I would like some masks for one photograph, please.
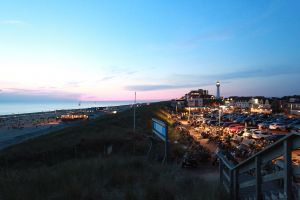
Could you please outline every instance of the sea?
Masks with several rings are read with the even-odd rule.
[[[0,102],[0,115],[21,114],[29,113],[42,112],[53,111],[57,110],[78,109],[84,108],[103,107],[117,106],[124,105],[131,105],[135,102],[131,101],[83,101],[79,102]],[[137,103],[150,103],[157,102],[160,100],[144,100],[140,101],[137,101]]]

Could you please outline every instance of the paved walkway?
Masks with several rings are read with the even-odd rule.
[[[216,182],[219,181],[219,168],[216,166],[214,166],[210,163],[201,163],[197,169],[184,169],[186,172],[192,174],[192,175],[203,179],[203,180]]]
[[[213,166],[211,162],[203,162],[205,163],[200,163],[199,167],[195,169],[183,169],[188,172],[186,173],[190,173],[194,176],[196,176],[202,178],[203,180],[217,182],[219,181],[219,170],[218,166]],[[199,142],[199,144],[207,149],[212,153],[216,152],[217,146],[216,144],[212,142],[207,142],[210,140],[206,139],[203,139],[200,135],[200,133],[196,131],[188,125],[187,121],[182,120],[181,123],[189,132],[189,134],[193,137],[195,141]]]

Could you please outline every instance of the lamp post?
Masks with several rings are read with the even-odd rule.
[[[135,109],[136,105],[136,93],[135,91],[135,96],[133,108],[134,111],[133,116],[133,131],[135,134],[136,128],[136,107]]]
[[[190,121],[190,115],[191,109],[190,111],[191,108],[189,106],[189,112],[188,121]]]
[[[225,108],[225,107],[226,106],[223,105],[219,106],[219,127],[221,122],[221,117],[222,113]]]
[[[175,100],[176,107],[176,111],[175,109],[176,113],[177,115],[177,106],[178,102],[177,101],[177,97]]]
[[[219,107],[219,125],[220,127],[221,117],[221,107]]]

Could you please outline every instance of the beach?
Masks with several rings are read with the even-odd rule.
[[[88,120],[97,118],[101,116],[101,115],[119,112],[129,109],[132,105],[125,105],[121,106],[101,107],[86,108],[82,109],[77,109],[59,110],[47,112],[29,113],[24,114],[8,115],[4,115],[0,116],[0,150],[24,141],[30,139],[43,135],[71,126],[77,123],[82,120],[72,120],[64,121],[60,116],[73,115],[83,115],[88,116]]]

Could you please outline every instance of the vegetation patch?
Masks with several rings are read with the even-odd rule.
[[[172,123],[168,115],[167,103],[159,103],[148,106],[137,107],[137,129],[134,134],[132,127],[133,117],[132,110],[112,115],[106,115],[96,120],[85,122],[69,128],[22,143],[0,152],[0,199],[88,199],[156,199],[224,199],[225,193],[215,182],[206,182],[185,172],[178,165],[172,164],[164,165],[154,160],[149,161],[146,157],[149,145],[148,136],[152,135],[151,130],[151,118],[155,117],[167,121],[171,127]],[[180,153],[180,148],[174,145],[171,158],[174,158],[174,152]],[[160,142],[157,146],[158,150],[164,147]],[[110,153],[107,152],[110,147]]]

